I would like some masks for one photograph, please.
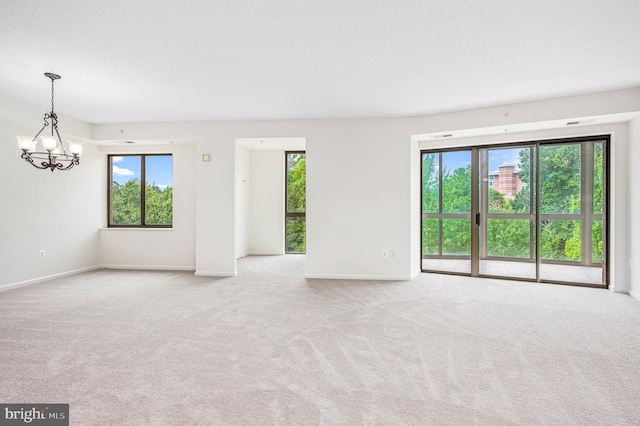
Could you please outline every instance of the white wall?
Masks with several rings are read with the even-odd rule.
[[[251,155],[251,168],[250,179],[252,183],[250,191],[251,207],[248,213],[249,217],[249,254],[258,255],[279,255],[284,254],[284,181],[285,165],[284,152],[280,150],[252,150]]]
[[[306,276],[312,278],[397,279],[411,279],[410,259],[411,153],[410,130],[403,120],[353,120],[348,122],[324,123],[320,132],[307,132],[307,237]],[[395,257],[382,258],[382,250],[394,251]]]
[[[107,171],[95,146],[87,143],[79,165],[68,171],[53,171],[36,169],[21,159],[15,135],[35,135],[41,126],[44,110],[5,98],[0,98],[0,153],[4,163],[0,169],[0,275],[0,289],[37,281],[44,278],[91,268],[98,264],[98,232],[103,215],[101,207],[106,196],[103,175]],[[63,139],[69,137],[86,139],[90,137],[90,127],[85,124],[59,115],[59,126]],[[40,260],[38,252],[46,249],[46,258]]]
[[[12,166],[2,171],[2,192],[21,207],[19,214],[3,205],[0,238],[2,243],[3,281],[10,283],[104,263],[112,265],[194,267],[198,275],[234,275],[236,268],[234,248],[236,138],[305,137],[307,156],[307,240],[306,273],[308,277],[407,279],[419,268],[419,197],[417,145],[411,136],[418,134],[640,111],[640,89],[629,90],[511,105],[423,117],[388,119],[265,121],[167,124],[121,124],[92,126],[94,140],[147,139],[187,141],[173,147],[180,158],[176,174],[176,228],[172,231],[98,231],[106,221],[106,156],[89,149],[81,173],[55,173],[46,180],[42,171],[23,178],[24,184],[14,177],[20,168]],[[617,126],[603,124],[603,130],[615,132],[615,193],[613,197],[615,221],[615,279],[616,291],[628,286],[626,264],[629,250],[637,249],[629,239],[630,212],[637,212],[637,200],[626,206],[626,186],[629,177],[626,156],[637,159],[637,147],[619,142],[623,130],[612,130]],[[4,118],[2,134],[10,141],[15,133],[32,133],[12,124],[30,108],[0,103],[0,117]],[[78,225],[67,235],[46,236],[48,228],[36,220],[44,205],[58,223],[68,224],[71,217]],[[37,253],[43,243],[55,248],[53,253],[64,253],[64,261],[48,268],[36,258],[23,262]],[[395,250],[396,258],[382,259],[381,249]],[[22,118],[16,122],[39,122],[42,111],[34,117]],[[630,138],[637,144],[638,132],[636,123],[632,126]],[[60,195],[61,188],[73,188],[74,196]],[[71,128],[86,129],[86,124],[71,121]],[[4,147],[2,153],[18,156],[15,149]],[[202,153],[211,154],[212,162],[200,161]],[[25,196],[25,188],[33,192],[35,186],[38,195]],[[559,131],[553,130],[550,137],[562,136]],[[32,227],[25,230],[23,216]],[[122,249],[130,250],[127,256],[122,256]],[[255,231],[249,224],[249,236]]]
[[[307,238],[306,273],[307,277],[409,279],[419,263],[411,257],[419,253],[419,222],[413,215],[418,214],[417,189],[412,179],[416,174],[417,147],[412,146],[411,135],[435,132],[477,128],[640,111],[640,89],[628,90],[534,102],[422,117],[391,119],[269,121],[184,124],[131,124],[94,126],[95,136],[100,139],[121,139],[123,130],[128,139],[180,138],[195,141],[198,158],[203,152],[212,154],[213,162],[196,164],[196,273],[203,275],[231,275],[235,274],[234,241],[234,204],[235,138],[278,137],[305,137],[307,157]],[[616,254],[624,263],[627,249],[624,221],[617,220],[627,214],[625,204],[614,197],[616,212]],[[613,273],[620,289],[626,285],[626,269],[617,264]],[[396,258],[382,259],[381,249],[395,250]],[[616,174],[625,173],[626,164],[616,164]],[[619,191],[624,185],[617,176]]]
[[[235,195],[238,208],[235,212],[235,219],[237,228],[240,232],[240,236],[236,236],[236,257],[245,257],[248,253],[250,232],[249,225],[250,221],[249,214],[251,210],[251,181],[250,177],[251,171],[251,154],[248,148],[244,146],[236,144],[236,175],[242,176],[242,183],[236,179]]]
[[[629,122],[629,137],[628,166],[627,178],[630,183],[628,200],[629,206],[629,231],[628,235],[630,267],[629,272],[629,284],[630,294],[640,301],[640,274],[638,271],[640,267],[640,185],[637,184],[637,171],[636,167],[640,164],[640,116]]]
[[[211,154],[212,162],[200,162],[196,164],[196,275],[209,276],[234,276],[236,272],[235,237],[235,138],[231,137],[224,140],[208,139],[198,141],[196,147],[197,159],[205,153]]]
[[[185,270],[195,270],[195,170],[193,166],[195,159],[195,146],[191,144],[168,144],[164,145],[141,145],[105,146],[101,147],[100,161],[106,166],[101,185],[106,187],[106,172],[107,154],[134,153],[172,153],[173,167],[173,225],[171,229],[155,228],[132,228],[128,229],[116,228],[107,228],[106,215],[100,226],[100,264],[105,267],[114,268],[174,269]],[[106,212],[107,202],[106,196],[101,199],[100,206]]]

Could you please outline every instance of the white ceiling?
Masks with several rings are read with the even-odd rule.
[[[53,72],[63,76],[56,84],[56,112],[93,123],[379,117],[412,116],[635,87],[640,87],[640,0],[445,0],[437,1],[415,0],[225,0],[58,0],[52,3],[35,0],[0,0],[0,94],[48,108],[50,81],[42,73]]]

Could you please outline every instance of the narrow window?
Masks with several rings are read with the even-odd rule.
[[[306,253],[306,155],[304,151],[289,151],[285,152],[286,160],[286,177],[285,182],[286,186],[285,213],[285,253]]]
[[[138,155],[108,155],[108,162],[109,184],[108,207],[109,227],[172,227],[173,194],[172,175],[172,154],[140,154]]]

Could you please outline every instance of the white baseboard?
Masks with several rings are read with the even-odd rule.
[[[420,270],[418,270],[414,272],[411,275],[411,280],[415,279],[418,275],[419,276],[422,271]]]
[[[283,252],[275,252],[275,253],[271,251],[250,251],[244,256],[278,256],[286,254]]]
[[[51,280],[69,276],[103,268],[100,264],[95,266],[87,267],[65,272],[41,277],[14,283],[7,284],[0,286],[0,292],[18,288],[27,286]]]
[[[196,276],[201,276],[222,277],[232,277],[237,276],[237,271],[230,272],[214,271],[202,271],[196,270],[195,273]]]
[[[381,281],[409,281],[412,279],[410,275],[398,276],[372,275],[356,275],[324,274],[305,274],[305,278],[310,279],[316,279],[339,280],[358,280]]]
[[[165,265],[128,265],[108,264],[104,264],[99,266],[104,269],[113,269],[136,270],[151,270],[174,271],[194,271],[196,270],[195,266],[187,266]]]

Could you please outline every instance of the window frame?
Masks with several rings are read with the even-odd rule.
[[[107,228],[156,228],[173,229],[173,212],[172,210],[171,224],[146,224],[146,157],[161,156],[167,156],[171,157],[172,165],[172,174],[173,172],[173,153],[124,153],[120,154],[108,154],[107,159]],[[115,157],[140,157],[141,161],[140,170],[140,185],[141,189],[140,200],[140,224],[116,224],[112,223],[113,216],[112,211],[113,163],[112,159]],[[172,199],[172,207],[173,205],[173,197]]]
[[[285,151],[285,166],[284,181],[285,185],[284,200],[284,240],[283,238],[284,246],[284,250],[285,254],[306,254],[306,243],[304,252],[289,251],[287,248],[287,219],[300,217],[304,219],[305,223],[305,241],[306,239],[306,203],[305,206],[305,211],[301,212],[290,212],[288,208],[288,196],[289,192],[288,181],[288,158],[290,154],[303,154],[306,161],[306,150],[292,150],[290,151]],[[306,189],[305,191],[305,199],[306,197]],[[305,181],[306,179],[306,173],[305,175]]]

